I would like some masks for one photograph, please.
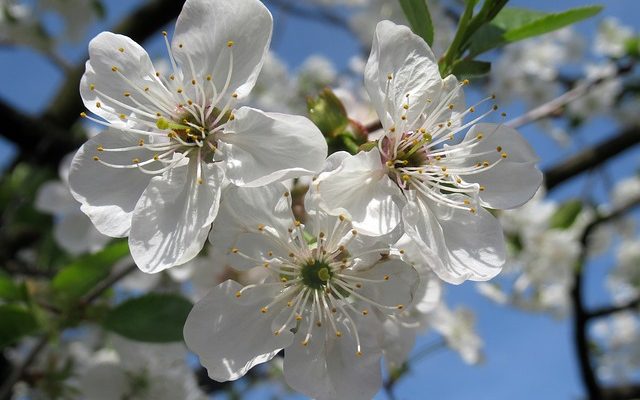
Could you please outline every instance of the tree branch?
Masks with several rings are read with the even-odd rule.
[[[583,290],[584,270],[588,255],[588,244],[589,238],[594,229],[601,224],[608,222],[625,214],[635,207],[640,205],[640,197],[636,199],[621,207],[606,214],[600,216],[589,224],[585,229],[581,237],[581,246],[582,250],[577,262],[573,278],[573,286],[571,292],[571,298],[573,311],[575,348],[578,359],[581,376],[586,389],[589,399],[596,400],[603,398],[603,393],[595,372],[591,363],[589,342],[588,337],[588,325],[590,317],[590,313],[584,307],[582,288]]]
[[[636,128],[628,128],[615,136],[606,138],[600,142],[582,150],[576,154],[556,165],[549,168],[544,171],[546,188],[550,190],[569,179],[597,166],[640,143],[640,129]]]
[[[587,318],[590,319],[604,317],[616,313],[640,307],[640,296],[625,303],[620,305],[610,306],[603,307],[595,309],[587,313]]]
[[[9,376],[0,388],[0,400],[4,400],[9,399],[14,385],[20,380],[25,372],[35,360],[40,352],[43,350],[48,342],[48,336],[42,336],[37,342],[27,355],[27,356],[24,360],[18,367],[14,368]]]

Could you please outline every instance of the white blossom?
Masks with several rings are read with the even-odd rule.
[[[418,244],[426,263],[445,281],[456,284],[468,280],[488,280],[497,274],[504,263],[504,241],[499,223],[484,207],[503,209],[517,207],[530,199],[541,184],[542,175],[535,165],[538,159],[529,145],[515,130],[502,125],[474,124],[491,110],[467,123],[461,122],[464,117],[475,112],[476,106],[465,108],[462,86],[454,76],[440,77],[436,60],[426,43],[407,28],[383,20],[378,26],[371,54],[365,72],[365,86],[380,119],[385,133],[373,150],[350,156],[345,153],[335,153],[329,158],[336,168],[320,174],[313,188],[319,194],[323,208],[334,214],[344,213],[354,220],[354,226],[370,235],[386,234],[400,227]],[[462,141],[452,143],[456,134],[470,127]]]
[[[104,31],[91,41],[89,48],[90,57],[79,89],[86,107],[100,118],[86,117],[110,128],[84,144],[74,158],[69,179],[72,193],[99,231],[113,237],[129,236],[130,249],[136,263],[144,272],[157,272],[188,261],[200,251],[216,216],[223,186],[227,183],[243,186],[257,186],[311,173],[321,167],[326,153],[326,144],[319,130],[307,118],[262,111],[248,107],[235,110],[233,106],[251,90],[261,69],[271,37],[272,16],[258,0],[241,0],[231,3],[220,0],[187,0],[178,19],[171,45],[165,32],[165,40],[173,72],[167,77],[157,72],[144,49],[127,37]]]
[[[633,28],[622,24],[619,20],[613,17],[606,17],[600,24],[594,42],[594,52],[600,55],[617,58],[625,55],[627,41],[633,37],[634,33]]]
[[[316,208],[313,196],[306,199],[307,225],[294,220],[289,193],[280,183],[260,188],[228,188],[228,200],[221,206],[220,219],[226,223],[215,226],[211,234],[212,244],[227,249],[230,265],[239,270],[267,269],[271,274],[261,282],[246,287],[230,280],[216,287],[193,308],[184,329],[186,343],[198,356],[212,378],[219,381],[234,380],[242,376],[253,366],[272,359],[281,349],[285,349],[284,374],[286,382],[293,388],[309,396],[320,399],[369,399],[376,393],[381,384],[380,360],[383,316],[398,313],[412,305],[415,291],[420,282],[417,272],[386,245],[371,238],[362,237],[345,216],[330,216]]]

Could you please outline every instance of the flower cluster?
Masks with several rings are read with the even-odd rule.
[[[404,363],[416,333],[428,326],[442,333],[467,362],[478,362],[481,342],[472,332],[472,319],[463,311],[452,312],[440,302],[440,280],[458,285],[466,280],[487,281],[499,273],[505,262],[505,243],[499,222],[487,209],[513,209],[529,200],[541,184],[542,175],[536,166],[537,158],[525,140],[512,128],[478,121],[496,109],[490,96],[470,108],[465,105],[463,86],[454,76],[441,77],[435,56],[426,43],[407,28],[385,20],[376,27],[372,51],[364,69],[366,90],[383,130],[357,154],[336,151],[327,158],[327,144],[318,128],[305,117],[263,111],[240,104],[254,86],[266,58],[272,30],[272,14],[257,0],[187,0],[172,35],[163,33],[172,69],[167,75],[157,71],[145,50],[125,36],[104,32],[92,40],[80,91],[89,112],[81,115],[108,128],[85,143],[72,160],[68,180],[71,192],[100,233],[113,237],[128,237],[131,254],[141,270],[151,274],[187,263],[191,274],[203,263],[216,264],[216,286],[195,304],[184,327],[185,342],[216,381],[234,380],[284,351],[284,377],[291,387],[317,399],[372,398],[382,384],[380,360],[384,356],[391,367]],[[284,184],[288,179],[313,176],[304,199]],[[211,256],[195,259],[209,239]],[[223,277],[236,277],[251,276],[242,284]]]

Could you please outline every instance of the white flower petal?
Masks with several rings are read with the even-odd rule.
[[[188,0],[185,4],[177,20],[172,45],[173,54],[181,66],[186,79],[202,79],[210,74],[219,94],[225,85],[229,71],[231,54],[234,54],[228,94],[235,92],[241,97],[249,93],[253,87],[264,62],[272,34],[272,16],[266,7],[260,2],[256,0]]]
[[[82,211],[89,216],[96,228],[103,234],[114,237],[124,237],[128,235],[131,224],[132,213],[139,198],[147,186],[152,177],[135,169],[116,169],[105,166],[94,160],[93,156],[99,156],[101,160],[115,164],[131,164],[134,157],[143,160],[153,158],[153,153],[144,149],[127,152],[97,152],[97,147],[101,145],[105,148],[117,148],[134,146],[138,145],[139,137],[134,134],[112,130],[108,130],[97,135],[85,143],[78,151],[73,160],[69,174],[69,184],[72,195],[80,202]]]
[[[403,199],[401,190],[386,176],[386,172],[381,162],[380,153],[376,148],[368,152],[362,152],[344,159],[339,168],[326,173],[322,173],[315,182],[315,191],[319,194],[322,208],[333,215],[346,214],[351,218],[355,227],[364,234],[377,236],[389,233],[397,226],[401,219],[400,208],[397,204]]]
[[[415,328],[411,327],[406,327],[399,321],[393,318],[389,318],[384,323],[384,338],[383,347],[384,361],[389,371],[400,368],[407,359],[414,346],[417,332]]]
[[[542,183],[543,174],[536,166],[538,158],[529,143],[514,129],[503,125],[489,124],[477,124],[469,130],[464,140],[474,140],[480,132],[485,136],[469,155],[469,164],[483,161],[487,156],[474,156],[474,154],[494,151],[500,160],[497,165],[486,171],[467,176],[468,181],[482,185],[485,189],[479,193],[481,201],[488,207],[499,209],[506,209],[518,207],[532,198]],[[506,158],[500,158],[502,153],[506,154]]]
[[[506,253],[502,229],[497,219],[481,207],[475,215],[466,210],[462,210],[436,204],[427,199],[418,199],[407,204],[403,211],[404,224],[406,232],[418,245],[426,262],[441,279],[453,284],[459,284],[466,280],[481,281],[489,280],[499,273],[505,262]]]
[[[64,215],[54,226],[54,237],[59,245],[70,254],[77,255],[87,252],[92,252],[99,251],[112,239],[98,232],[92,224],[89,218],[78,210],[75,212]]]
[[[253,366],[267,361],[274,357],[281,348],[289,347],[294,337],[289,331],[283,331],[278,337],[271,331],[272,313],[261,313],[260,309],[272,299],[268,296],[258,296],[265,292],[255,291],[255,297],[252,290],[245,291],[242,296],[246,300],[240,303],[235,293],[243,287],[230,279],[216,287],[202,300],[196,304],[188,316],[184,329],[184,335],[187,346],[200,357],[200,363],[207,368],[209,376],[216,381],[234,380],[240,378]]]
[[[79,205],[73,197],[65,184],[59,181],[47,181],[39,189],[37,193],[34,206],[37,210],[51,214],[62,214],[75,211],[79,209]]]
[[[412,33],[408,27],[395,24],[389,21],[381,21],[377,26],[369,59],[365,68],[365,86],[373,104],[385,128],[393,126],[405,112],[403,105],[408,104],[410,109],[406,111],[410,122],[415,120],[425,106],[439,97],[442,84],[442,80],[435,57],[427,44],[418,36]]]
[[[212,222],[217,214],[223,177],[222,170],[215,164],[202,163],[203,183],[198,185],[196,175],[199,161],[194,156],[187,165],[175,167],[161,176],[154,177],[138,202],[134,212],[129,242],[131,253],[137,265],[143,272],[154,273],[184,263],[195,257],[204,245]]]
[[[248,107],[243,107],[235,112],[235,119],[227,123],[220,147],[226,157],[226,176],[234,185],[255,187],[295,177],[312,174],[323,167],[327,152],[326,141],[316,126],[305,117],[274,113],[268,113]]]
[[[266,186],[255,188],[247,188],[230,186],[223,192],[221,207],[216,221],[210,234],[209,239],[213,246],[223,254],[227,254],[227,262],[236,269],[248,269],[256,266],[256,263],[236,254],[230,253],[231,248],[237,248],[245,255],[260,259],[265,258],[272,258],[267,256],[268,250],[278,254],[278,248],[268,236],[272,234],[280,237],[292,224],[294,218],[291,209],[291,195],[284,196],[288,191],[282,183],[275,183]],[[260,229],[268,230],[269,233],[261,232]],[[281,237],[286,243],[287,237]]]
[[[131,109],[122,105],[124,104],[135,109],[141,108],[136,102],[152,110],[157,109],[153,101],[149,100],[149,94],[162,94],[167,92],[156,76],[154,67],[146,51],[139,45],[128,37],[110,32],[102,32],[90,41],[89,48],[90,59],[86,62],[86,70],[81,80],[80,87],[80,93],[86,108],[117,126],[127,124],[120,117],[120,113],[129,116],[133,114]],[[149,89],[145,95],[145,88]]]
[[[353,274],[362,278],[381,281],[380,283],[372,283],[364,282],[358,293],[369,299],[386,306],[393,307],[395,309],[384,309],[383,311],[391,314],[401,312],[394,307],[402,306],[402,310],[411,307],[414,301],[414,297],[416,290],[420,284],[420,278],[416,270],[410,265],[401,260],[393,258],[387,258],[378,262],[366,269],[362,268]],[[362,305],[367,307],[367,302]]]

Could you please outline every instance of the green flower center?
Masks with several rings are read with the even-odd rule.
[[[319,260],[311,260],[302,266],[301,274],[302,282],[305,286],[316,290],[323,289],[331,278],[333,274],[330,267],[326,262]]]

